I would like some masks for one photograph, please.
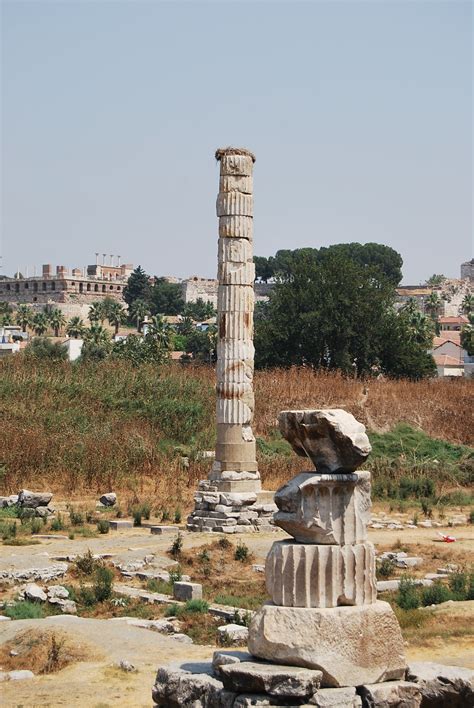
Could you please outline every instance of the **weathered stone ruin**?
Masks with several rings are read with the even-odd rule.
[[[248,150],[227,148],[216,151],[216,157],[220,164],[220,185],[217,200],[217,215],[219,219],[218,264],[218,297],[217,387],[217,440],[215,461],[208,479],[200,482],[195,498],[195,509],[188,518],[187,529],[195,531],[242,532],[268,528],[275,508],[270,493],[262,492],[256,457],[256,442],[252,430],[254,407],[253,376],[254,368],[253,324],[255,267],[253,261],[253,166],[255,158]]]

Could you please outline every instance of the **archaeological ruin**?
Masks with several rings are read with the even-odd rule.
[[[217,315],[218,333],[216,379],[217,402],[216,407],[217,431],[216,457],[208,478],[200,482],[195,498],[195,509],[188,518],[187,529],[194,531],[213,531],[229,533],[268,528],[275,508],[270,493],[262,492],[256,457],[256,442],[251,428],[254,411],[253,375],[254,369],[253,320],[255,267],[253,261],[253,166],[255,159],[250,151],[227,148],[215,152],[220,165],[220,181],[217,202],[217,215],[219,220],[218,261],[218,288]]]

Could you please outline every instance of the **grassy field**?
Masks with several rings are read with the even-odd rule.
[[[72,497],[113,489],[138,500],[147,496],[159,500],[165,498],[170,507],[189,505],[198,479],[207,476],[209,461],[200,461],[198,451],[214,448],[214,369],[173,364],[159,369],[149,366],[132,368],[122,363],[78,365],[26,361],[22,356],[0,361],[0,395],[2,424],[0,428],[0,493],[13,493],[23,486],[51,489],[55,493]],[[360,381],[303,368],[255,373],[256,407],[254,430],[257,437],[260,469],[266,488],[276,488],[308,463],[295,455],[279,434],[276,421],[279,411],[287,408],[344,407],[367,425],[374,450],[367,467],[373,471],[375,493],[381,498],[403,498],[404,494],[420,495],[420,488],[411,487],[407,479],[435,480],[421,489],[421,496],[459,494],[465,504],[467,491],[474,478],[473,422],[472,401],[473,383],[468,380],[411,382],[403,381]],[[182,465],[182,455],[189,455],[190,467]]]

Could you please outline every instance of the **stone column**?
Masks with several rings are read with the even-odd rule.
[[[266,562],[266,584],[272,602],[262,607],[253,619],[249,631],[249,650],[257,657],[283,664],[301,666],[322,671],[322,686],[340,687],[400,679],[405,671],[403,640],[395,615],[388,603],[377,601],[376,592],[374,547],[367,540],[366,528],[370,517],[370,472],[355,470],[368,456],[371,448],[363,426],[350,414],[342,410],[283,411],[279,418],[280,430],[298,454],[312,459],[317,470],[300,473],[277,491],[275,498],[278,509],[274,522],[294,538],[273,543]]]
[[[271,498],[262,498],[260,477],[256,459],[256,444],[252,429],[254,406],[253,378],[254,368],[253,324],[255,267],[253,261],[253,175],[254,155],[246,149],[225,148],[217,150],[216,158],[220,163],[220,181],[216,207],[219,220],[217,323],[218,327],[216,383],[217,402],[216,406],[217,438],[215,462],[208,479],[201,482],[195,498],[195,510],[188,519],[188,529],[227,532],[254,530],[256,526],[269,526],[274,508]]]

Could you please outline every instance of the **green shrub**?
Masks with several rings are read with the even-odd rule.
[[[39,534],[43,529],[44,523],[43,525],[43,520],[39,518],[33,518],[31,521],[31,534],[34,535]]]
[[[21,508],[19,512],[20,523],[23,525],[30,523],[30,522],[34,517],[35,519],[35,509],[27,508]]]
[[[226,550],[230,548],[232,544],[229,539],[224,536],[217,541],[218,545],[222,550]]]
[[[168,595],[172,594],[173,586],[171,581],[168,582],[155,579],[149,579],[147,582],[147,591]]]
[[[61,342],[52,342],[48,337],[35,337],[25,349],[25,356],[29,358],[46,360],[51,361],[67,361],[68,355],[66,348]]]
[[[175,511],[174,516],[174,522],[178,524],[181,523],[182,518],[182,514],[181,509],[177,508]]]
[[[114,575],[112,570],[105,566],[100,566],[96,569],[95,580],[93,587],[95,598],[97,602],[103,602],[111,597],[112,593]]]
[[[141,527],[142,523],[142,513],[141,509],[135,509],[133,512],[134,527]]]
[[[84,515],[79,511],[77,511],[73,509],[71,509],[69,513],[70,515],[70,521],[73,526],[80,526],[84,524]]]
[[[93,589],[92,588],[81,585],[78,595],[79,603],[87,607],[93,607],[96,603],[96,597]]]
[[[414,579],[409,576],[401,576],[400,582],[396,600],[398,606],[405,610],[416,609],[420,606],[421,601],[419,592],[414,580]]]
[[[172,557],[176,559],[180,557],[182,551],[183,545],[183,535],[179,532],[175,538],[169,550]]]
[[[167,509],[163,509],[161,513],[161,521],[166,521],[170,519],[170,514],[168,510]]]
[[[469,522],[470,524],[474,524],[474,509],[471,509],[470,511],[469,518]]]
[[[440,582],[436,582],[432,584],[434,585],[423,588],[421,592],[421,603],[423,606],[436,605],[447,601],[448,600],[452,599],[452,594],[449,588]]]
[[[5,541],[9,539],[15,538],[17,533],[17,526],[15,522],[9,523],[4,523],[0,525],[0,532],[3,540]]]
[[[110,527],[109,521],[102,519],[97,522],[97,529],[100,534],[105,534],[109,533]]]
[[[44,609],[41,604],[25,600],[23,601],[19,601],[10,606],[5,607],[2,612],[13,620],[32,619],[39,619],[44,617]]]
[[[172,604],[168,606],[165,610],[165,614],[164,612],[165,617],[174,617],[178,616],[180,608],[176,603],[172,603]]]
[[[62,518],[61,514],[58,514],[56,518],[51,522],[51,530],[54,531],[60,531],[64,530],[65,526],[64,522]]]
[[[142,516],[145,520],[149,520],[151,515],[151,505],[147,502],[146,502],[141,505],[141,510]]]
[[[395,570],[395,565],[394,561],[388,558],[384,558],[379,562],[377,562],[376,569],[376,573],[377,579],[384,579],[389,577],[394,574]]]
[[[82,556],[79,556],[75,561],[75,565],[77,569],[81,574],[86,575],[92,575],[98,567],[98,561],[94,558],[92,553],[90,549]]]
[[[249,549],[245,543],[239,542],[237,546],[235,551],[234,558],[236,561],[245,562],[249,559]]]
[[[209,609],[209,604],[205,601],[201,599],[193,599],[189,600],[185,603],[184,610],[185,612],[194,613],[207,613]]]
[[[474,569],[469,572],[463,571],[459,571],[451,574],[448,581],[449,587],[455,600],[470,600],[474,599]]]
[[[182,580],[182,571],[179,565],[177,567],[169,571],[169,577],[170,579],[169,581],[172,585],[174,582],[178,582]]]
[[[432,518],[432,507],[427,499],[422,499],[421,502],[422,511],[425,517],[428,518]]]

